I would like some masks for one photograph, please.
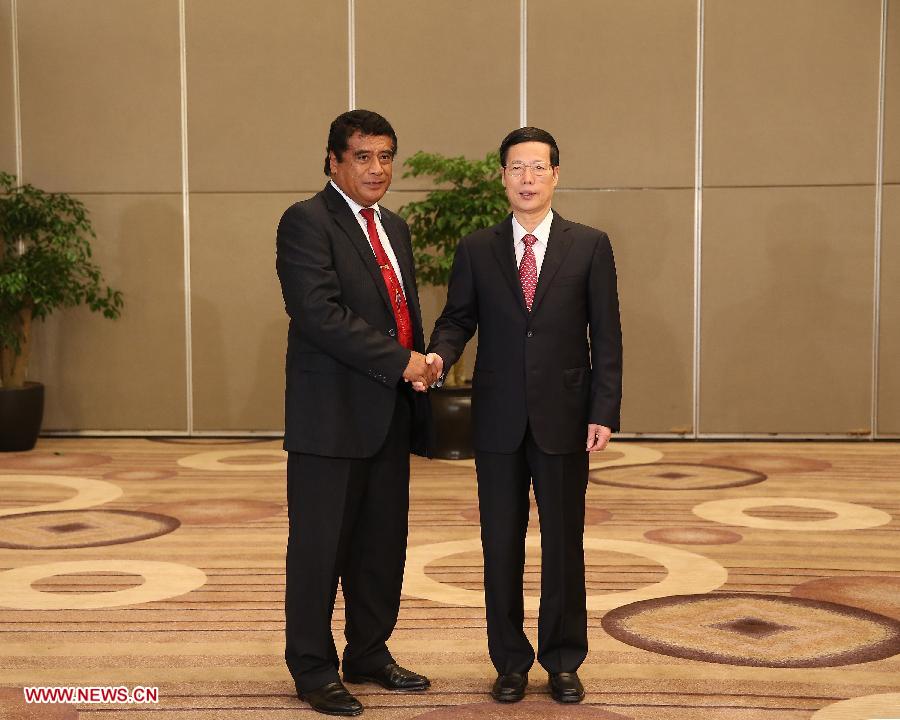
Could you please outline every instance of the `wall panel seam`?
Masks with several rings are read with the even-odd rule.
[[[354,110],[356,106],[356,44],[355,21],[355,0],[348,0],[348,4],[347,8],[348,14],[348,98],[349,110]]]
[[[528,29],[527,20],[527,0],[520,0],[520,120],[520,127],[525,127],[527,124],[527,55],[528,51],[527,38]]]
[[[11,32],[13,79],[14,126],[15,134],[15,156],[17,184],[23,184],[22,128],[21,120],[20,78],[19,61],[18,30],[18,15],[17,0],[11,0],[10,8],[11,18]]]
[[[185,363],[186,385],[186,413],[187,435],[193,434],[193,391],[191,267],[190,218],[187,106],[186,36],[186,21],[185,0],[179,0],[179,54],[180,84],[182,178],[183,244],[184,301],[185,315]]]
[[[888,0],[881,0],[881,19],[879,56],[876,155],[874,250],[874,265],[872,333],[873,337],[872,362],[871,432],[869,437],[873,439],[878,435],[880,349],[881,252],[882,240],[884,135],[884,118],[885,106]]]
[[[702,232],[703,172],[703,128],[704,58],[704,0],[698,0],[697,9],[696,97],[695,138],[695,182],[694,189],[695,197],[694,220],[694,294],[693,298],[694,308],[694,341],[692,365],[693,378],[692,410],[693,438],[699,437],[700,427],[700,397],[701,309]]]

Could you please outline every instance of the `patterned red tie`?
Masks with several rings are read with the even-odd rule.
[[[397,328],[397,339],[404,348],[413,350],[413,337],[409,310],[400,284],[379,237],[374,217],[374,208],[362,208],[359,213],[366,219],[368,236],[385,283],[393,312]]]
[[[525,246],[524,253],[519,268],[519,276],[527,309],[531,311],[538,279],[536,260],[533,249],[533,245],[537,242],[537,238],[530,234],[526,234],[522,239]]]

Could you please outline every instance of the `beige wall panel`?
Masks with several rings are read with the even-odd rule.
[[[884,149],[884,182],[900,183],[900,0],[888,0],[888,15],[885,90]]]
[[[693,192],[686,190],[659,190],[654,191],[582,192],[556,192],[554,207],[566,218],[602,229],[608,233],[612,242],[617,265],[624,354],[622,432],[691,432],[692,426],[693,283]]]
[[[191,191],[222,191],[283,192],[298,189],[318,191],[324,185],[323,162],[329,124],[339,114],[347,110],[349,97],[347,3],[330,0],[304,0],[300,1],[262,0],[250,3],[240,0],[191,0],[186,6],[190,181]]]
[[[35,330],[34,356],[29,376],[47,384],[44,430],[186,430],[186,400],[182,228],[181,197],[176,195],[96,195],[80,197],[87,206],[98,237],[93,244],[96,258],[110,284],[123,292],[125,305],[121,319],[112,321],[82,309],[60,311]]]
[[[755,0],[746,3],[729,0],[707,0],[705,7],[704,176],[705,185],[853,184],[874,182],[875,164],[880,18],[880,0]]]
[[[881,288],[878,393],[878,431],[882,434],[900,434],[900,185],[891,185],[884,188],[883,203],[881,270],[880,290]]]
[[[836,187],[828,188],[773,188],[708,190],[704,195],[701,345],[701,433],[868,433],[871,423],[872,316],[873,308],[873,215],[874,189],[870,187]]]
[[[109,3],[90,0],[30,0],[18,3],[19,19],[20,80],[24,177],[45,189],[72,192],[178,192],[181,187],[180,85],[178,0],[118,0]]]
[[[275,239],[277,225],[282,214],[292,203],[309,197],[302,194],[191,195],[192,323],[194,385],[194,424],[196,430],[277,430],[283,428],[284,402],[284,368],[288,322],[275,269]]]
[[[12,25],[11,0],[0,0],[0,171],[16,174],[15,121],[13,59],[12,46]]]
[[[501,139],[519,124],[519,0],[459,0],[453,3],[425,2],[418,0],[358,0],[356,4],[357,77],[357,106],[381,112],[392,123],[398,135],[400,161],[419,150],[480,158],[497,147]],[[394,188],[430,187],[428,182],[401,179],[402,167],[396,165]]]
[[[694,182],[697,20],[697,0],[593,0],[583,1],[533,0],[528,5],[528,123],[550,130],[559,144],[565,172],[561,179],[562,187],[692,187]]]

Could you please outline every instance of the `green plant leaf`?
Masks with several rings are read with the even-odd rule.
[[[123,304],[121,293],[105,285],[101,270],[92,258],[91,239],[96,237],[86,207],[79,201],[64,193],[48,193],[29,184],[18,185],[15,175],[0,171],[0,342],[18,353],[20,346],[18,315],[24,309],[30,309],[35,319],[43,319],[59,308],[86,304],[91,310],[112,318],[119,317]]]
[[[488,153],[483,160],[469,160],[462,156],[448,157],[441,154],[419,151],[406,160],[403,177],[430,177],[436,187],[422,200],[407,203],[399,209],[399,214],[409,223],[419,283],[434,285],[447,285],[458,241],[476,230],[499,223],[509,212],[506,194],[501,182],[499,153]]]

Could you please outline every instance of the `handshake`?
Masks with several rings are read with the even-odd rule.
[[[412,350],[408,364],[403,374],[403,379],[407,382],[411,382],[413,389],[419,392],[424,392],[436,383],[443,373],[443,359],[435,353],[428,353],[427,356]]]

